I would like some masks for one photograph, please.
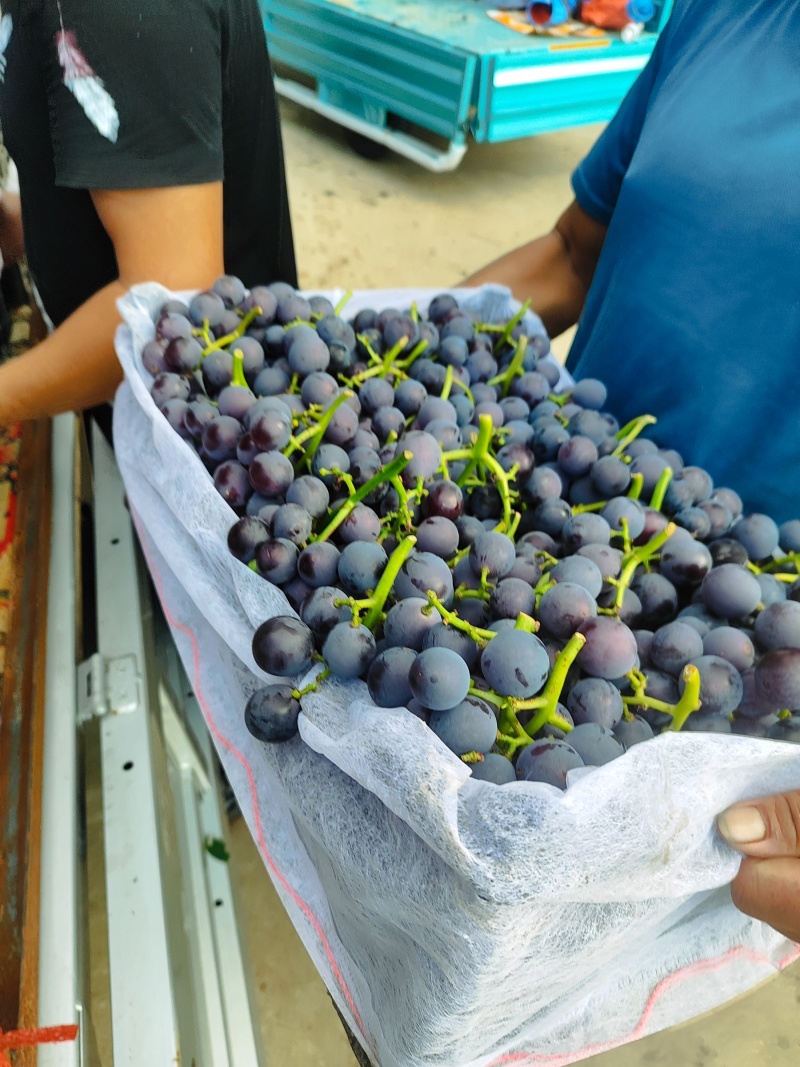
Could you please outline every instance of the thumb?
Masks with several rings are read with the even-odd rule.
[[[750,856],[764,858],[800,857],[800,790],[771,796],[732,806],[718,817],[718,826],[721,834],[730,845]]]

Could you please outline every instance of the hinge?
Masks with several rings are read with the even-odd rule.
[[[102,716],[110,712],[125,713],[136,709],[140,702],[140,684],[135,655],[129,655],[107,660],[98,652],[79,664],[77,670],[77,713],[79,723],[84,723],[94,717]]]

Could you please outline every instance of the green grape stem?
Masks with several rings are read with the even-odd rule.
[[[242,337],[253,320],[259,315],[263,314],[262,308],[258,307],[253,308],[244,315],[236,329],[227,334],[208,345],[203,350],[203,357],[208,356],[211,352],[219,350],[226,347]]]
[[[508,530],[511,525],[511,491],[508,475],[491,451],[491,443],[493,432],[493,424],[491,418],[487,413],[479,417],[479,427],[477,437],[470,448],[443,453],[445,463],[458,460],[467,460],[467,465],[456,482],[460,487],[464,485],[477,467],[487,470],[493,477],[501,496],[503,507],[503,522]]]
[[[530,307],[531,302],[528,298],[521,306],[517,312],[502,329],[499,337],[495,345],[495,352],[501,351],[511,336],[514,329],[524,316]]]
[[[631,476],[631,481],[629,490],[627,494],[628,498],[637,501],[640,499],[644,483],[644,476],[640,473],[636,473]]]
[[[527,735],[532,736],[548,723],[567,733],[571,730],[571,726],[556,710],[569,670],[587,640],[583,634],[576,632],[557,655],[549,676],[540,696],[524,701],[514,701],[515,711],[538,709],[537,713],[530,721],[525,728]]]
[[[466,765],[472,765],[483,762],[484,758],[483,754],[476,751],[464,753],[459,757]]]
[[[668,488],[674,475],[674,471],[671,467],[667,466],[660,475],[653,490],[650,502],[650,506],[656,510],[661,511]]]
[[[238,386],[250,388],[244,374],[244,361],[241,349],[237,349],[233,351],[233,369],[231,381],[231,386]]]
[[[523,363],[528,343],[528,339],[523,335],[519,340],[516,351],[508,367],[501,373],[489,380],[488,385],[493,386],[502,384],[502,395],[505,399],[508,393],[514,378],[523,373]]]
[[[664,529],[656,534],[645,544],[632,549],[624,556],[620,576],[612,582],[616,587],[616,593],[614,602],[613,613],[617,615],[620,613],[625,593],[638,567],[651,559],[663,546],[676,530],[675,524],[670,522]]]
[[[314,680],[302,689],[294,689],[291,694],[295,699],[299,700],[306,695],[317,690],[319,686],[331,673],[329,669],[325,667],[314,679]]]
[[[620,429],[615,435],[619,443],[618,447],[610,454],[618,459],[623,454],[625,450],[641,433],[647,426],[656,424],[657,420],[653,415],[642,415],[632,420]]]
[[[444,623],[467,634],[482,648],[492,639],[496,636],[496,632],[477,627],[460,618],[456,613],[449,610],[443,603],[433,590],[428,590],[427,595],[430,609],[436,610],[441,617]]]
[[[344,309],[344,308],[353,296],[353,292],[348,289],[337,303],[334,309],[334,314],[339,317]]]
[[[295,451],[299,449],[304,452],[304,461],[308,466],[316,452],[333,417],[338,409],[345,403],[352,393],[343,391],[326,409],[315,425],[311,426],[295,437],[291,439],[283,454],[288,457]],[[308,441],[308,447],[303,447]]]
[[[372,631],[383,620],[383,608],[391,592],[396,577],[405,561],[417,543],[416,537],[410,536],[399,543],[390,556],[371,598],[371,605],[362,624]]]
[[[371,478],[351,497],[336,510],[326,527],[317,535],[309,540],[313,542],[324,541],[328,539],[361,501],[380,485],[390,481],[393,476],[400,474],[410,461],[412,457],[411,452],[405,452],[400,456],[396,457],[392,462],[380,470]]]
[[[454,381],[454,374],[452,365],[448,365],[446,371],[445,378],[441,394],[441,399],[448,400]]]

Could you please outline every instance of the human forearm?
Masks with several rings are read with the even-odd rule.
[[[114,351],[113,337],[120,320],[115,301],[125,292],[121,282],[113,282],[94,295],[79,308],[52,334],[28,352],[0,367],[0,423],[21,421],[89,407],[110,399],[122,378],[122,372]]]
[[[576,323],[579,319],[602,247],[606,228],[589,217],[574,201],[560,218],[552,232],[536,239],[509,253],[470,276],[464,284],[477,285],[493,282],[508,286],[519,300],[530,300],[532,308],[540,315],[550,336],[557,336]]]

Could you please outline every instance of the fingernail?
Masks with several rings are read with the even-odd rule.
[[[758,808],[746,806],[738,806],[729,809],[719,817],[718,823],[720,831],[725,838],[733,845],[741,845],[761,841],[766,836],[767,830],[765,821]]]

